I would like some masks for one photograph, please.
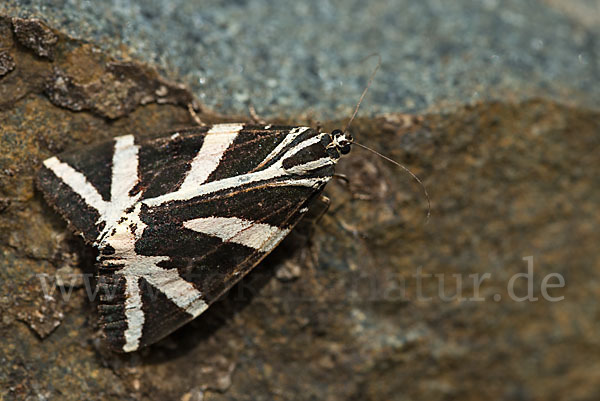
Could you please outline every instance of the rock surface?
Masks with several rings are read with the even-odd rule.
[[[370,110],[391,112],[357,120],[352,129],[359,140],[401,162],[424,179],[432,199],[432,218],[425,224],[426,203],[419,187],[403,171],[357,148],[339,164],[339,172],[349,178],[350,188],[335,180],[326,189],[333,204],[307,241],[299,231],[219,302],[199,318],[154,346],[131,355],[113,355],[100,346],[94,306],[87,299],[95,254],[68,231],[65,223],[45,203],[32,182],[39,162],[50,155],[127,132],[153,132],[193,124],[185,106],[194,98],[185,88],[162,77],[149,66],[118,59],[89,43],[72,39],[44,22],[25,21],[44,37],[18,39],[14,18],[0,18],[0,50],[13,62],[0,81],[0,399],[181,400],[383,400],[481,400],[584,400],[600,398],[599,298],[600,294],[600,185],[595,172],[600,169],[600,111],[589,106],[598,95],[591,82],[597,82],[598,69],[576,70],[576,84],[552,68],[553,63],[561,64],[563,48],[558,48],[538,70],[525,62],[519,71],[535,86],[554,73],[557,81],[536,99],[525,100],[526,89],[503,93],[500,84],[478,83],[503,101],[476,100],[457,90],[450,109],[421,82],[413,90],[428,101],[413,107],[438,109],[446,112],[409,114],[392,98],[385,102],[386,86],[406,92],[385,73]],[[574,41],[594,36],[584,19],[565,12],[551,0],[533,22],[549,17],[539,35],[552,31]],[[509,19],[516,2],[482,2],[498,20]],[[337,34],[363,35],[370,17],[356,28],[341,25]],[[203,113],[199,116],[206,122],[240,119]],[[424,58],[418,62],[422,75],[435,74],[435,61],[429,70]],[[531,300],[518,300],[529,293],[525,274],[532,265]],[[555,102],[558,94],[577,93],[569,102]],[[318,103],[318,116],[327,115],[328,100]],[[437,53],[445,48],[440,37],[430,43]],[[464,59],[463,69],[478,68],[477,60]],[[568,20],[573,31],[562,32],[559,22]],[[291,122],[291,114],[280,113],[278,122]],[[445,57],[453,58],[461,51],[449,47]],[[340,127],[344,121],[329,121],[324,128]],[[598,40],[587,42],[587,48],[597,51]],[[534,28],[522,21],[523,36]],[[38,47],[22,43],[44,43],[45,56]],[[387,17],[408,20],[410,16],[401,13]],[[526,16],[532,1],[520,6]],[[225,9],[244,9],[246,2]],[[543,283],[557,285],[544,292]],[[287,90],[301,84],[302,75]],[[230,105],[243,111],[243,102]],[[299,117],[305,123],[311,113]]]

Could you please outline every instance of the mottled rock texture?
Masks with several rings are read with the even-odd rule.
[[[35,189],[33,178],[41,160],[59,152],[128,132],[155,132],[193,123],[185,107],[194,99],[186,89],[163,78],[148,65],[114,59],[91,44],[69,38],[41,21],[0,18],[1,63],[5,71],[0,84],[0,399],[180,400],[517,400],[588,400],[600,398],[599,298],[600,294],[600,185],[596,172],[600,170],[600,112],[540,98],[525,101],[479,102],[444,113],[411,115],[395,113],[357,120],[352,129],[356,139],[400,161],[424,179],[432,199],[432,217],[425,222],[426,202],[418,185],[405,172],[357,147],[338,167],[350,182],[334,181],[326,188],[333,205],[317,226],[299,231],[219,302],[200,317],[156,345],[135,354],[117,355],[106,352],[99,340],[94,304],[88,300],[87,274],[93,274],[94,253],[72,234]],[[542,292],[543,279],[551,273],[564,278],[565,285]],[[526,278],[514,275],[527,272],[529,261],[533,268],[531,296],[538,301],[516,301],[529,292]],[[205,122],[235,120],[202,112]],[[342,120],[323,123],[327,130],[344,124]],[[303,114],[295,122],[312,123]],[[19,35],[18,25],[30,27]]]
[[[592,106],[600,104],[600,91],[591,89],[600,79],[600,42],[597,28],[600,24],[600,6],[597,0],[366,0],[104,0],[5,0],[0,3],[0,12],[23,17],[41,16],[71,35],[93,41],[116,54],[121,54],[124,44],[139,59],[159,66],[170,74],[176,73],[205,105],[222,113],[245,113],[249,104],[253,104],[260,115],[270,118],[311,112],[319,119],[340,118],[347,115],[363,87],[374,62],[361,62],[374,51],[382,55],[383,64],[362,115],[401,111],[415,113],[453,110],[454,106],[494,100],[522,101],[536,97],[550,98],[563,104]]]

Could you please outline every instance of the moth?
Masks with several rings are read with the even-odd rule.
[[[202,313],[273,250],[300,220],[334,174],[334,168],[341,156],[349,152],[353,139],[346,131],[319,132],[310,128],[269,125],[218,124],[175,131],[158,138],[142,139],[133,135],[124,135],[105,143],[52,157],[44,161],[38,175],[38,185],[47,200],[68,222],[71,228],[99,250],[97,262],[98,312],[104,335],[110,348],[122,352],[130,352],[158,341]]]

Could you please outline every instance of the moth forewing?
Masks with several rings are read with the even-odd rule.
[[[335,164],[349,146],[337,135],[317,132],[307,127],[262,126],[238,124],[219,124],[171,132],[159,138],[142,140],[129,134],[81,152],[67,153],[45,160],[38,176],[38,183],[47,200],[65,217],[71,227],[99,249],[98,264],[99,314],[107,341],[114,350],[128,352],[153,343],[197,316],[248,272],[286,236],[307,210],[308,203],[318,195],[333,175]]]

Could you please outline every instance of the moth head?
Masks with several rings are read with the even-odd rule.
[[[344,155],[349,153],[351,149],[351,146],[353,142],[353,137],[348,133],[338,129],[335,130],[330,133],[331,141],[331,145],[335,147],[340,153]]]

